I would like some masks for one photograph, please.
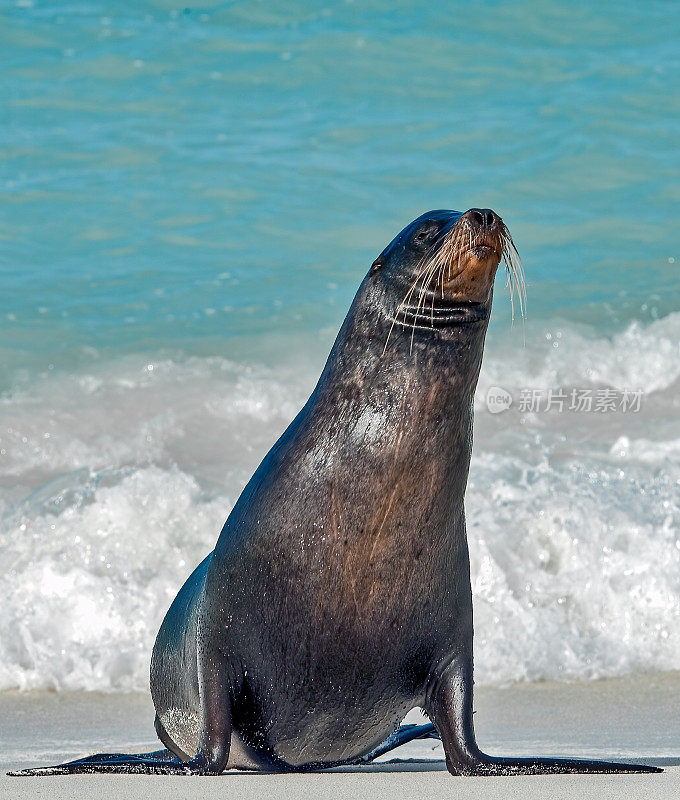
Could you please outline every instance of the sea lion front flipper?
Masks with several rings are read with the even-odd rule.
[[[85,773],[113,773],[209,775],[222,773],[228,761],[232,731],[231,718],[230,686],[224,679],[226,661],[217,653],[204,654],[199,669],[202,718],[198,752],[192,759],[184,761],[168,749],[141,754],[109,753],[97,754],[55,766],[33,768],[9,772],[9,776],[43,776]]]
[[[499,775],[565,773],[642,773],[663,772],[661,768],[645,765],[563,758],[513,758],[489,756],[480,750],[476,742],[473,724],[473,681],[472,658],[468,656],[458,656],[435,678],[429,691],[425,710],[433,721],[441,737],[445,752],[447,768],[454,775]]]
[[[185,764],[193,771],[203,774],[220,774],[228,764],[232,733],[232,690],[233,686],[230,665],[228,657],[221,648],[221,643],[211,632],[209,624],[205,618],[199,618],[197,639],[198,643],[198,673],[201,719],[197,755]]]

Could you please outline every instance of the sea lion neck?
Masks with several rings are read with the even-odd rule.
[[[446,404],[452,408],[472,400],[480,370],[488,321],[488,309],[466,313],[465,320],[439,326],[435,324],[413,327],[403,324],[394,325],[382,298],[375,298],[380,290],[370,284],[368,277],[360,288],[334,344],[319,384],[326,384],[335,391],[350,392],[368,400],[374,394],[382,395],[387,403],[386,391],[398,398],[406,392],[429,393],[435,386]]]
[[[433,500],[441,492],[462,497],[469,465],[474,393],[480,370],[487,322],[459,326],[446,332],[417,331],[412,340],[408,330],[398,331],[385,350],[386,323],[374,313],[375,305],[366,305],[360,290],[339,334],[319,382],[310,400],[317,426],[324,430],[324,451],[337,453],[364,452],[367,461],[382,460],[394,470],[393,479],[412,473],[414,481],[436,464],[437,478],[430,482]]]

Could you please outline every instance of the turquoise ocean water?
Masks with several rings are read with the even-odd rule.
[[[429,208],[493,207],[507,222],[526,266],[528,320],[511,324],[507,292],[500,277],[480,388],[468,507],[478,620],[477,661],[481,681],[595,676],[680,667],[680,258],[677,223],[680,194],[680,11],[674,2],[285,3],[59,2],[0,2],[0,499],[0,587],[7,606],[0,623],[0,688],[136,688],[144,685],[151,641],[164,610],[188,571],[209,550],[242,484],[310,391],[354,292],[372,259],[407,222]],[[545,412],[520,407],[527,391],[614,392],[617,410]],[[485,399],[490,387],[500,387],[514,398],[509,411],[490,415]],[[625,392],[639,392],[641,409],[626,413],[619,404]]]

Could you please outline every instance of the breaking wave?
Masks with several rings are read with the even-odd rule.
[[[128,357],[79,374],[51,373],[0,398],[0,591],[5,602],[0,622],[0,689],[127,690],[146,688],[151,647],[162,616],[186,576],[211,548],[236,497],[258,462],[307,397],[317,375],[303,366],[253,367],[217,358],[162,360]],[[680,368],[680,313],[644,325],[636,321],[611,340],[571,324],[527,327],[527,348],[490,341],[478,392],[474,454],[466,503],[475,595],[477,680],[482,683],[559,678],[587,678],[680,668],[680,424],[677,403]],[[515,398],[524,389],[604,388],[642,390],[645,399],[636,414],[521,411]],[[491,386],[503,386],[514,402],[503,414],[489,414],[484,398]]]

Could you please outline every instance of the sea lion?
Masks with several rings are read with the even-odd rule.
[[[513,267],[514,245],[500,216],[485,208],[462,213],[442,210],[426,213],[407,226],[378,256],[362,282],[311,397],[256,470],[227,519],[214,551],[198,566],[177,595],[160,628],[151,663],[151,686],[159,737],[173,755],[95,756],[54,769],[67,772],[104,770],[217,774],[230,767],[270,770],[306,770],[363,762],[407,739],[436,731],[443,742],[448,770],[453,774],[486,775],[517,773],[657,771],[647,766],[568,759],[490,757],[477,748],[473,727],[473,617],[464,499],[472,446],[473,396],[479,375],[497,268],[504,256]],[[404,716],[413,707],[423,707],[435,726],[398,728]]]

